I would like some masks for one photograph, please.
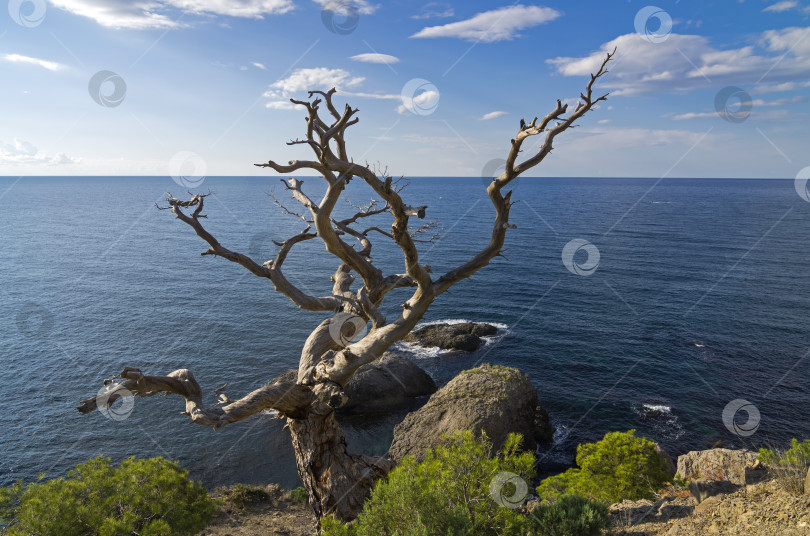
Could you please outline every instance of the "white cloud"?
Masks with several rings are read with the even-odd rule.
[[[343,90],[356,87],[364,81],[365,77],[354,77],[347,71],[340,69],[321,68],[309,68],[297,69],[289,77],[277,81],[271,84],[263,96],[273,99],[265,105],[272,109],[294,109],[294,105],[288,101],[290,97],[296,96],[300,99],[306,96],[296,94],[310,90],[327,90],[333,87],[339,90]]]
[[[774,84],[763,84],[756,86],[751,90],[750,94],[765,94],[779,92],[794,91],[805,88],[810,87],[810,81],[804,82],[798,82],[793,81]]]
[[[749,103],[754,113],[757,113],[756,109],[764,107],[776,107],[787,106],[793,104],[802,103],[807,101],[807,97],[801,96],[796,96],[791,98],[784,98],[768,101],[761,99],[752,99]],[[719,115],[715,112],[689,112],[672,116],[672,120],[687,120],[701,118],[714,118]]]
[[[312,0],[323,7],[322,9],[339,13],[345,13],[350,10],[352,10],[359,14],[365,15],[374,13],[380,6],[371,4],[366,0]]]
[[[577,146],[581,148],[590,148],[597,147],[601,150],[609,149],[613,150],[634,149],[646,147],[666,147],[671,145],[692,146],[701,141],[704,134],[680,129],[613,128],[597,128],[581,129],[576,141],[566,137],[564,142],[566,146]]]
[[[483,120],[488,120],[497,118],[508,114],[508,112],[504,111],[494,111],[485,114],[478,119]]]
[[[717,118],[718,116],[717,112],[688,112],[690,113],[679,114],[672,117],[673,120],[687,120],[699,118]]]
[[[598,87],[613,90],[613,95],[631,95],[660,92],[684,92],[700,88],[729,84],[737,85],[756,81],[767,73],[767,78],[777,83],[810,76],[810,28],[787,28],[764,32],[758,41],[759,46],[774,54],[763,53],[751,45],[729,50],[720,50],[712,46],[705,36],[671,34],[665,42],[653,43],[638,34],[622,35],[603,45],[600,50],[581,58],[559,57],[546,61],[564,76],[588,76],[598,69],[607,52],[617,48],[618,52],[607,76],[600,80]]]
[[[455,13],[452,5],[446,3],[430,2],[421,8],[418,14],[411,16],[412,19],[418,20],[436,18],[448,18],[454,16]]]
[[[399,63],[397,62],[401,61],[397,57],[390,55],[378,53],[363,53],[365,54],[360,54],[350,57],[351,60],[368,63],[389,64]]]
[[[262,70],[266,70],[266,68],[262,63],[256,62],[252,62],[252,65],[257,68]]]
[[[463,39],[476,42],[481,41],[487,43],[505,40],[511,40],[520,36],[519,31],[551,21],[561,16],[560,12],[550,8],[534,6],[515,5],[494,10],[480,13],[469,19],[440,26],[427,27],[414,34],[411,38],[427,38],[450,37]]]
[[[93,19],[102,26],[114,28],[140,29],[161,28],[178,28],[182,26],[175,20],[179,17],[173,10],[202,15],[222,15],[249,18],[262,18],[266,15],[282,14],[291,11],[294,7],[292,0],[143,0],[135,2],[128,0],[50,0],[53,5],[75,14]]]
[[[401,114],[410,113],[416,113],[420,111],[429,111],[436,108],[440,99],[440,93],[436,90],[429,89],[420,93],[415,96],[410,97],[404,94],[396,96],[402,102],[396,109],[397,113]]]
[[[13,143],[5,144],[0,142],[0,164],[7,164],[15,166],[20,165],[40,164],[51,165],[60,165],[77,163],[76,159],[70,157],[63,153],[58,153],[52,156],[41,153],[34,145],[29,142],[18,139],[14,139]]]
[[[790,0],[785,0],[776,3],[763,9],[764,12],[774,12],[779,13],[793,9],[797,7],[798,2]]]
[[[304,109],[303,105],[295,104],[289,101],[272,101],[265,104],[266,108],[280,110],[287,110]]]
[[[51,71],[58,71],[67,67],[57,62],[55,62],[36,58],[17,54],[7,54],[2,57],[3,60],[16,63],[25,63],[39,66]]]

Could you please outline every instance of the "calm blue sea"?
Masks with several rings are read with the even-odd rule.
[[[572,462],[575,445],[614,430],[638,429],[676,454],[722,441],[726,446],[783,442],[810,435],[810,357],[810,205],[797,195],[792,180],[522,179],[516,186],[512,221],[519,227],[508,234],[505,256],[435,301],[424,321],[463,319],[499,323],[503,331],[475,354],[464,356],[412,351],[412,355],[440,384],[481,361],[514,366],[529,374],[558,429],[556,445],[542,454],[542,471]],[[56,477],[87,457],[162,456],[178,460],[207,485],[277,481],[290,488],[298,483],[287,433],[272,415],[262,415],[217,431],[188,423],[179,397],[137,399],[129,418],[114,421],[98,412],[82,417],[74,408],[126,365],[157,375],[187,366],[208,392],[228,381],[230,396],[240,396],[297,364],[301,343],[325,315],[300,311],[272,289],[270,283],[223,259],[199,256],[208,247],[184,224],[156,206],[167,191],[180,195],[184,190],[168,178],[94,178],[0,178],[0,485],[43,472]],[[201,188],[214,192],[206,202],[207,227],[227,247],[267,259],[274,253],[273,241],[302,230],[301,221],[282,214],[267,194],[272,189],[285,198],[276,178],[207,178]],[[414,178],[404,196],[414,205],[429,205],[428,213],[445,227],[438,243],[422,246],[423,259],[437,275],[463,261],[489,237],[493,213],[480,178]],[[312,293],[328,294],[335,262],[315,240],[297,246],[285,266],[289,278]],[[376,455],[386,451],[399,416],[344,420],[351,447]],[[736,399],[748,400],[759,412],[759,428],[746,438],[733,435],[723,423],[723,408]],[[599,264],[590,276],[575,275],[562,263],[562,249],[573,239],[588,241],[599,253]],[[402,271],[399,253],[378,239],[373,254],[385,272]],[[371,194],[354,181],[347,194],[354,203],[366,202]],[[406,293],[392,294],[384,312],[395,315]],[[588,269],[587,246],[574,255],[575,264]],[[304,180],[314,198],[323,189],[316,179]]]

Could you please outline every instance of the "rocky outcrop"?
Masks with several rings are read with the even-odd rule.
[[[423,347],[438,347],[444,350],[476,351],[483,342],[481,337],[494,335],[498,333],[498,328],[489,324],[468,322],[455,324],[433,324],[415,330],[406,337],[406,341],[418,344]]]
[[[438,390],[434,380],[422,369],[407,358],[396,354],[386,353],[378,360],[363,366],[353,375],[344,389],[344,393],[348,396],[348,403],[339,409],[339,413],[352,414],[384,413],[407,407],[419,397],[429,396]]]
[[[698,504],[692,496],[669,496],[656,501],[626,501],[609,507],[615,534],[619,536],[699,536],[707,535],[728,536],[810,536],[810,501],[806,496],[798,497],[785,491],[777,480],[772,475],[760,482],[742,487],[732,486],[736,491],[709,497]]]
[[[347,404],[337,409],[337,413],[346,415],[384,413],[409,407],[421,397],[429,396],[438,389],[432,378],[422,369],[406,357],[391,353],[385,353],[381,358],[358,369],[343,389],[348,398]],[[299,372],[292,368],[279,378],[283,380],[296,381]]]
[[[484,431],[496,450],[502,446],[508,434],[514,432],[522,434],[524,438],[524,448],[534,450],[537,442],[550,441],[554,431],[548,421],[548,415],[542,407],[538,407],[536,390],[527,377],[515,369],[498,366],[484,365],[475,369],[462,372],[437,392],[433,394],[425,406],[409,414],[394,428],[394,439],[388,454],[397,461],[410,454],[420,460],[430,448],[439,444],[444,437],[458,430],[471,430],[477,435]]]
[[[677,472],[684,478],[691,480],[698,480],[705,479],[717,481],[726,481],[739,486],[746,484],[746,470],[753,468],[758,454],[750,451],[735,450],[720,448],[701,451],[692,451],[678,457]]]

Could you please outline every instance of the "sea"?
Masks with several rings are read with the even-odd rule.
[[[810,438],[810,203],[792,180],[637,178],[521,178],[512,185],[514,203],[503,256],[436,299],[422,323],[470,321],[494,323],[500,330],[474,353],[452,353],[400,344],[393,349],[410,357],[442,386],[463,370],[485,363],[516,367],[529,376],[556,429],[553,444],[538,448],[538,471],[549,475],[573,464],[577,444],[597,440],[610,431],[633,429],[663,445],[673,455],[719,445],[734,448],[787,445],[791,438]],[[166,177],[0,177],[0,484],[64,475],[74,465],[100,454],[117,462],[130,456],[176,459],[209,488],[235,483],[299,485],[288,433],[273,411],[215,430],[190,423],[179,396],[126,399],[109,411],[81,415],[75,407],[129,365],[153,376],[188,367],[203,387],[207,403],[215,402],[213,390],[227,383],[226,394],[236,399],[297,365],[303,340],[327,314],[300,310],[265,280],[222,258],[201,255],[209,246],[166,208],[165,195],[187,196],[187,187]],[[262,262],[275,256],[279,242],[305,229],[302,210],[277,177],[207,177],[191,190],[206,194],[203,224],[223,245]],[[425,220],[412,218],[413,228],[436,221],[419,243],[420,259],[436,277],[469,259],[490,240],[494,213],[481,178],[424,177],[401,181],[403,199],[413,206],[427,205]],[[296,245],[284,265],[286,277],[307,293],[328,296],[337,262],[316,239]],[[350,449],[374,455],[385,454],[405,410],[393,414],[340,418]],[[387,274],[403,272],[402,254],[384,235],[372,232],[374,262]],[[355,178],[335,214],[349,216],[376,196]],[[381,312],[394,319],[409,291],[392,291]],[[315,200],[324,193],[323,179],[304,177],[304,190]],[[391,221],[380,215],[367,223],[385,228]]]

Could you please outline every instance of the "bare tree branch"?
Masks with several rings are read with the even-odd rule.
[[[181,395],[185,398],[186,408],[184,412],[194,423],[213,427],[217,430],[230,423],[242,420],[265,409],[274,409],[290,417],[302,416],[313,401],[313,393],[311,389],[293,382],[284,380],[280,377],[240,399],[221,405],[217,404],[205,406],[202,402],[202,390],[191,371],[184,369],[179,369],[165,376],[146,376],[140,370],[127,367],[120,375],[121,382],[112,384],[104,393],[82,401],[78,409],[81,413],[86,414],[102,406],[108,407],[119,398],[126,396],[138,396],[147,397],[160,393]]]
[[[592,75],[576,109],[567,117],[563,117],[569,107],[558,100],[555,109],[545,116],[538,126],[536,117],[528,126],[522,120],[519,132],[513,140],[503,173],[489,184],[487,191],[496,210],[496,216],[490,240],[486,247],[470,260],[440,277],[435,283],[435,291],[437,295],[444,292],[457,282],[469,277],[486,265],[501,251],[507,230],[515,227],[509,221],[509,212],[511,208],[511,191],[501,195],[501,189],[522,173],[540,163],[551,151],[554,138],[572,126],[575,121],[592,109],[595,104],[608,98],[607,93],[594,99],[592,92],[594,83],[607,72],[607,66],[615,54],[615,50],[607,54],[598,71]],[[519,164],[515,164],[525,138],[546,132],[545,140],[536,154]],[[554,127],[547,129],[550,122],[560,120]]]

